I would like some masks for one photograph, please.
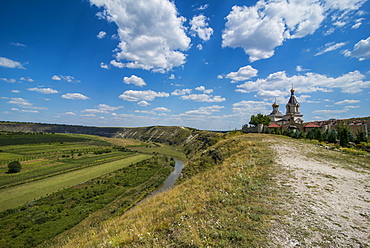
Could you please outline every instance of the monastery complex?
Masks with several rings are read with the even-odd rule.
[[[287,129],[294,129],[303,132],[307,133],[311,129],[317,128],[321,129],[322,133],[336,129],[338,124],[341,123],[348,126],[349,130],[355,135],[358,131],[364,131],[368,137],[370,132],[368,122],[370,118],[346,119],[332,119],[325,121],[319,121],[304,123],[303,119],[303,115],[300,111],[300,104],[297,100],[295,96],[295,91],[292,87],[291,91],[291,95],[286,106],[286,110],[284,115],[279,110],[279,104],[275,101],[272,105],[272,112],[266,117],[269,117],[271,121],[270,125],[265,127],[261,123],[256,127],[243,127],[242,131],[248,133],[261,133],[267,128],[271,131],[274,129],[280,129],[281,132],[283,132]]]

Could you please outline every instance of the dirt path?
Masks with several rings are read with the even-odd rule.
[[[337,153],[333,156],[344,156],[344,162],[347,156],[339,152],[329,151],[317,146],[288,139],[268,140],[277,154],[277,161],[281,166],[281,172],[277,177],[279,196],[277,200],[278,212],[276,219],[272,221],[272,230],[270,234],[271,247],[370,247],[370,171],[358,165],[352,166],[345,162],[342,163],[318,156],[309,156],[321,149],[320,152]],[[368,161],[361,161],[362,165]]]

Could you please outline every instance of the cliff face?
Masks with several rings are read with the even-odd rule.
[[[98,135],[100,136],[111,137],[117,132],[122,128],[113,128],[91,127],[84,126],[66,125],[50,124],[32,123],[10,122],[0,122],[0,131],[24,132],[32,132],[55,133],[63,133],[84,134]]]
[[[216,143],[224,135],[223,134],[206,131],[201,131],[189,128],[173,126],[174,127],[155,126],[151,127],[129,128],[90,127],[84,126],[61,125],[53,124],[25,123],[15,122],[0,122],[0,131],[25,132],[61,133],[86,134],[108,137],[122,138],[139,139],[143,141],[149,141],[179,146],[182,148],[186,155],[194,153]]]
[[[61,133],[86,134],[96,135],[108,137],[139,139],[145,141],[150,141],[163,143],[167,143],[171,145],[187,144],[200,137],[205,136],[213,136],[212,133],[196,130],[184,127],[173,127],[155,126],[151,127],[129,128],[94,127],[82,126],[66,125],[50,124],[32,123],[10,122],[0,122],[0,131],[25,132]]]

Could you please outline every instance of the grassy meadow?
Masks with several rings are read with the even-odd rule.
[[[174,161],[167,156],[153,154],[153,151],[140,152],[127,149],[126,147],[140,147],[149,145],[140,141],[98,137],[90,135],[0,132],[0,227],[1,231],[0,247],[33,247],[71,228],[82,221],[91,223],[106,218],[120,211],[124,211],[155,189],[161,184],[173,169]],[[23,167],[19,173],[7,173],[7,164],[11,161],[19,161]]]

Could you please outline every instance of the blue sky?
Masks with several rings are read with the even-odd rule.
[[[84,125],[130,127],[160,125],[186,126],[209,130],[226,130],[239,128],[250,120],[250,115],[259,113],[268,114],[272,111],[271,105],[276,99],[283,114],[293,83],[304,121],[369,116],[370,84],[370,2],[365,0],[285,0],[263,1],[216,0],[208,1],[176,0],[90,0],[38,1],[13,0],[0,2],[0,106],[1,120]]]

